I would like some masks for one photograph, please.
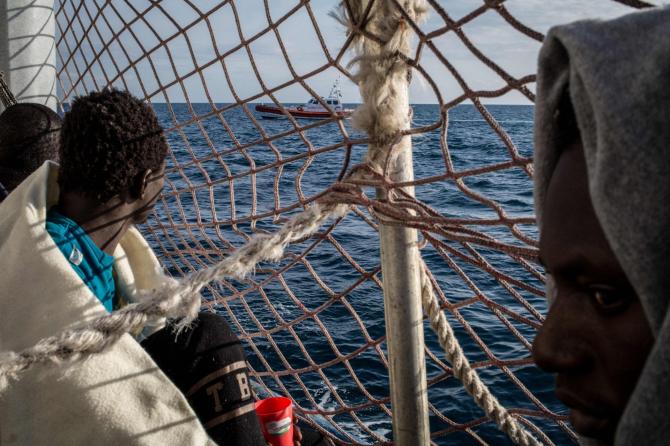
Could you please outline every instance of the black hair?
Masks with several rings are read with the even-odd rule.
[[[104,202],[122,192],[130,189],[137,176],[148,170],[159,171],[167,154],[168,147],[162,129],[152,108],[126,91],[109,89],[76,98],[65,116],[61,133],[61,168],[59,182],[62,191],[75,191]]]
[[[44,105],[33,103],[20,103],[8,107],[0,116],[0,181],[8,191],[12,190],[47,160],[59,161],[59,136],[62,124],[61,118],[52,110]]]

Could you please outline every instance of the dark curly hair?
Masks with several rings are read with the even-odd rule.
[[[109,89],[101,92],[95,92],[75,99],[65,116],[61,133],[61,169],[58,182],[63,191],[76,191],[92,198],[96,198],[103,202],[130,188],[134,179],[148,169],[155,171],[159,170],[167,154],[168,147],[162,129],[152,108],[127,92],[113,89]]]
[[[41,104],[31,103],[20,103],[8,107],[0,116],[0,181],[8,191],[12,190],[27,177],[47,160],[58,161],[59,153],[59,134],[62,124],[61,118],[49,108]]]

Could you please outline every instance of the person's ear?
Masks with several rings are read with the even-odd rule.
[[[134,194],[137,199],[143,199],[145,195],[146,191],[152,171],[151,169],[148,169],[143,172],[137,175],[134,187]]]

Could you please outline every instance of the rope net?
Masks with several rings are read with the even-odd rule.
[[[288,247],[280,261],[259,263],[253,275],[240,280],[220,279],[202,289],[203,309],[224,315],[245,345],[257,397],[280,394],[292,397],[300,417],[339,444],[386,444],[392,441],[382,281],[379,251],[379,223],[418,229],[422,256],[429,269],[425,277],[473,368],[514,418],[544,444],[563,444],[576,441],[560,404],[552,397],[552,381],[531,364],[530,349],[534,334],[544,319],[543,272],[536,262],[537,233],[532,212],[532,108],[486,105],[481,101],[513,97],[533,102],[534,75],[481,50],[478,38],[488,30],[476,24],[496,22],[506,33],[520,35],[537,51],[544,35],[522,22],[523,8],[498,0],[462,3],[387,1],[411,37],[412,47],[395,56],[412,69],[413,89],[436,106],[413,105],[411,129],[390,136],[355,129],[345,113],[338,113],[333,102],[322,97],[335,79],[341,79],[344,95],[357,98],[355,83],[361,80],[354,62],[361,39],[381,45],[388,42],[372,25],[376,2],[346,2],[333,15],[330,1],[222,1],[58,0],[56,6],[59,97],[64,109],[75,96],[112,86],[128,90],[152,103],[165,130],[171,150],[166,171],[166,186],[152,217],[141,229],[169,273],[179,278],[217,263],[242,247],[254,234],[275,233],[281,225],[316,202],[349,204],[352,210]],[[425,319],[426,353],[431,436],[433,444],[503,444],[508,441],[466,392]],[[385,145],[391,154],[400,135],[413,135],[415,180],[403,183],[390,182],[384,161],[373,167],[367,145]],[[313,98],[328,112],[325,120],[303,120],[289,114],[290,104],[296,97]],[[621,10],[649,5],[642,1],[603,1],[600,8]],[[283,119],[263,120],[255,105],[262,102],[281,111]],[[424,6],[429,20],[421,22],[408,9],[409,4]],[[474,69],[489,73],[472,84],[467,75]],[[378,200],[374,189],[386,191]]]

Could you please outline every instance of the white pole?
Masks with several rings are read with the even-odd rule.
[[[426,445],[430,444],[428,417],[428,409],[423,327],[423,314],[421,302],[420,271],[417,231],[409,228],[384,225],[380,225],[381,258],[384,293],[386,332],[389,357],[390,386],[393,417],[393,434],[394,444],[401,446],[411,446]],[[401,151],[389,175],[394,182],[410,181],[413,179],[412,152],[411,140],[406,136],[395,149]],[[384,197],[385,192],[379,189],[378,197]],[[414,190],[405,191],[413,194]]]
[[[357,79],[363,102],[354,115],[354,124],[369,134],[371,139],[367,155],[368,165],[394,183],[414,180],[411,137],[406,136],[397,141],[398,133],[410,128],[409,81],[408,65],[397,55],[411,53],[412,28],[407,24],[399,8],[413,20],[420,22],[427,8],[424,0],[368,0],[347,0],[345,8],[351,21],[350,26],[353,31],[362,26],[373,38],[361,33],[355,45],[359,50]],[[379,228],[390,386],[393,421],[393,442],[399,446],[426,446],[430,444],[430,438],[421,296],[421,264],[416,230],[398,225],[381,224]],[[376,195],[380,199],[387,199],[387,190],[379,188]],[[406,193],[414,195],[414,188],[405,188]]]
[[[396,446],[426,446],[430,444],[430,437],[424,343],[423,311],[421,301],[421,266],[417,230],[405,227],[381,224],[379,228],[387,342],[388,350],[391,398],[393,418],[393,439]],[[392,99],[388,98],[390,107],[387,113],[394,113],[400,126],[397,130],[410,129],[409,78],[405,71],[394,73]],[[405,182],[414,180],[412,148],[412,142],[410,136],[404,136],[393,148],[394,157],[386,172],[387,177],[394,182]],[[390,0],[386,0],[386,9],[377,10],[377,14],[384,15],[395,8]],[[387,191],[378,188],[377,197],[386,200]],[[414,187],[408,187],[403,191],[414,196]],[[371,43],[372,51],[379,45]],[[382,22],[386,17],[374,17]],[[378,153],[388,154],[388,148]]]
[[[11,90],[19,102],[32,102],[44,104],[55,110],[57,105],[56,85],[55,13],[53,0],[0,0],[0,71],[4,71],[6,80]]]

